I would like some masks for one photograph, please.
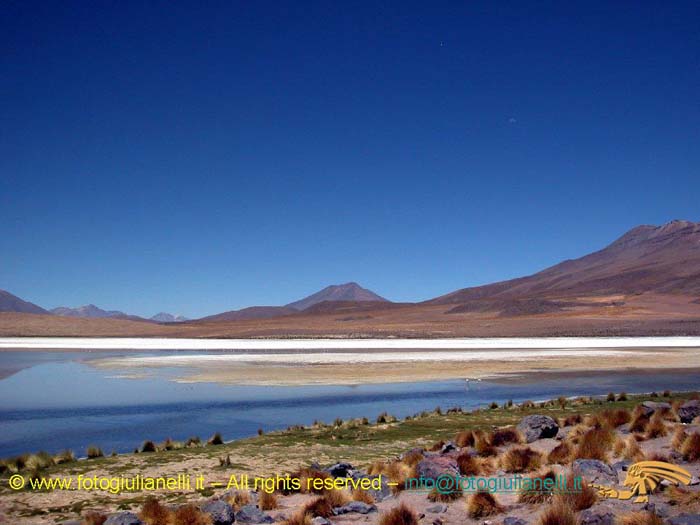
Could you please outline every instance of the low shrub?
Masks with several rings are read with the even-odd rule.
[[[406,503],[400,503],[400,504],[381,514],[379,518],[379,525],[418,525],[418,516],[414,510],[409,507]]]
[[[515,473],[529,472],[540,468],[542,461],[542,454],[528,447],[518,447],[510,449],[503,454],[500,459],[500,465],[505,471]]]
[[[86,454],[88,459],[93,459],[97,458],[104,457],[103,451],[99,447],[95,446],[89,446],[87,449]]]
[[[480,491],[470,496],[467,506],[468,515],[473,519],[477,519],[497,514],[504,511],[504,507],[500,505],[494,495],[485,491]]]
[[[216,432],[207,442],[208,445],[223,445],[224,443],[222,436],[219,432]]]

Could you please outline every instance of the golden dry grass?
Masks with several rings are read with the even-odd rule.
[[[619,520],[620,525],[663,525],[663,520],[652,512],[640,511],[638,512],[633,512],[621,517]]]
[[[567,441],[563,441],[548,453],[546,462],[549,464],[560,464],[564,465],[570,463],[573,450]]]
[[[680,451],[686,461],[697,461],[700,457],[700,434],[694,432],[686,437],[682,444]]]
[[[172,521],[172,525],[211,525],[211,519],[208,514],[202,513],[194,504],[187,504],[178,508],[174,513]]]
[[[497,500],[494,495],[488,492],[480,491],[470,496],[468,500],[467,509],[468,515],[473,519],[477,519],[497,514],[503,512],[504,508]]]
[[[172,512],[168,509],[159,503],[157,499],[153,497],[149,497],[145,501],[139,514],[140,519],[147,525],[170,525],[172,517]]]
[[[518,473],[529,472],[540,468],[542,461],[542,454],[528,447],[516,447],[508,450],[499,458],[500,466],[507,472]]]
[[[577,525],[577,520],[573,509],[560,500],[556,499],[548,506],[547,506],[539,517],[537,523],[539,525]]]
[[[404,503],[400,503],[400,504],[381,514],[379,518],[379,525],[418,525],[418,516],[414,510]]]
[[[278,500],[278,496],[274,493],[269,493],[264,491],[260,491],[258,498],[258,504],[261,510],[265,510],[266,511],[275,509],[279,506]]]

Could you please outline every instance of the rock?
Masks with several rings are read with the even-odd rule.
[[[589,508],[581,512],[579,516],[579,525],[615,525],[616,521],[613,512],[606,508],[598,508],[600,509]]]
[[[442,446],[440,453],[442,454],[446,454],[453,451],[457,450],[457,448],[455,444],[451,441],[449,441]]]
[[[137,515],[131,512],[125,512],[127,511],[114,514],[108,517],[104,524],[105,525],[143,525],[143,522],[139,519]]]
[[[690,481],[689,484],[690,486],[694,486],[700,484],[700,478],[699,478],[696,476],[692,476]]]
[[[312,519],[312,525],[332,525],[331,521],[325,518],[318,516]]]
[[[700,525],[700,514],[683,514],[667,519],[666,523],[669,525]]]
[[[368,514],[377,511],[377,506],[368,504],[358,501],[352,501],[346,505],[339,507],[334,508],[334,513],[337,515],[352,513]]]
[[[210,516],[213,525],[231,525],[235,519],[235,513],[231,505],[221,500],[213,500],[201,505],[200,510]]]
[[[660,517],[667,517],[669,513],[669,509],[668,505],[661,503],[657,504],[653,503],[646,503],[643,507],[643,509],[649,512],[657,515]]]
[[[459,471],[456,460],[450,457],[444,456],[431,456],[424,459],[417,464],[416,467],[417,478],[436,479],[442,475],[454,476],[459,474]]]
[[[666,402],[662,402],[646,401],[640,404],[643,410],[643,414],[647,416],[651,416],[655,411],[660,410],[671,410],[671,405]]]
[[[539,439],[549,438],[553,438],[557,436],[559,430],[559,426],[553,418],[543,415],[531,415],[524,417],[517,426],[517,430],[521,432],[526,439],[527,443],[531,443]]]
[[[350,473],[355,468],[351,464],[347,463],[338,463],[326,469],[329,474],[335,478],[343,478],[348,477]]]
[[[584,478],[590,483],[605,484],[609,485],[618,483],[618,476],[615,470],[609,465],[599,460],[585,459],[574,460],[572,468],[574,476],[580,476]]]
[[[527,525],[527,522],[520,518],[516,517],[505,517],[503,521],[503,525]]]
[[[622,471],[627,471],[632,462],[628,460],[622,460],[613,464],[612,467],[614,470],[619,472]]]
[[[447,505],[443,504],[436,504],[434,505],[426,508],[426,512],[436,514],[442,513],[446,512],[447,508]]]
[[[274,519],[260,510],[256,505],[243,505],[239,511],[235,513],[235,521],[241,523],[249,523],[253,524],[266,523],[272,523]]]
[[[691,400],[686,402],[678,408],[677,412],[680,419],[682,423],[691,423],[696,417],[700,416],[700,401],[696,400]]]

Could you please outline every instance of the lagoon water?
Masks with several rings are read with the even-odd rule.
[[[584,375],[540,374],[490,382],[445,381],[412,383],[287,387],[222,385],[210,383],[180,383],[172,380],[182,371],[165,367],[150,370],[151,374],[142,378],[127,378],[115,371],[90,366],[91,359],[126,355],[119,351],[95,354],[80,352],[0,351],[0,457],[41,450],[53,452],[69,448],[82,455],[88,445],[97,444],[107,453],[131,451],[145,439],[162,440],[168,437],[181,441],[194,434],[206,438],[218,430],[227,440],[254,435],[259,428],[268,431],[296,424],[311,424],[315,419],[330,422],[337,418],[374,417],[384,411],[400,417],[440,407],[474,408],[496,402],[547,399],[561,395],[605,394],[609,391],[643,392],[668,388],[678,391],[698,389],[700,372],[696,370],[658,372],[653,374],[638,372],[592,372]],[[129,356],[147,357],[155,354],[128,352]]]

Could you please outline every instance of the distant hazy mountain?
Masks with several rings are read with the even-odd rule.
[[[25,301],[14,295],[4,290],[0,290],[0,312],[13,312],[24,313],[43,314],[47,314],[48,312],[42,308],[30,302]]]
[[[183,322],[189,320],[185,317],[180,315],[175,315],[168,313],[164,312],[160,312],[150,318],[150,320],[163,323],[168,323]]]
[[[82,306],[73,308],[71,307],[58,307],[50,310],[50,313],[59,316],[66,317],[89,318],[105,318],[126,319],[143,321],[144,319],[138,316],[130,315],[120,311],[104,310],[92,304]]]
[[[297,301],[287,304],[286,306],[300,311],[304,310],[316,304],[326,301],[346,301],[369,302],[388,302],[386,299],[367,289],[354,282],[349,283],[329,286],[309,296]]]

